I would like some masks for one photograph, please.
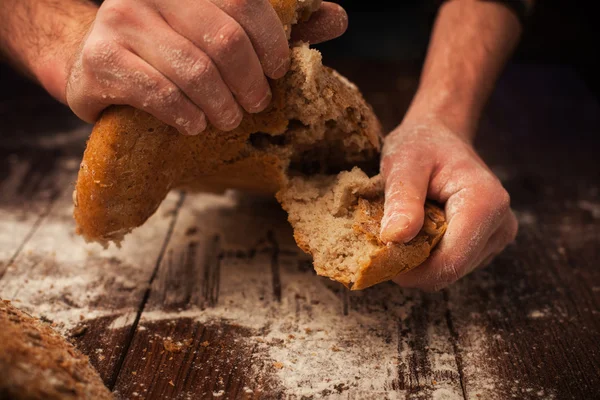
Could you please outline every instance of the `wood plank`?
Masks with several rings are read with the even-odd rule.
[[[464,385],[467,398],[547,398],[568,399],[597,398],[600,394],[600,319],[597,311],[600,307],[600,272],[597,267],[600,245],[600,217],[594,213],[600,206],[597,178],[600,174],[600,168],[593,154],[593,146],[600,121],[600,106],[569,71],[525,69],[511,71],[491,102],[479,144],[487,161],[492,160],[510,193],[521,223],[521,231],[515,244],[487,269],[473,274],[452,287],[448,293],[451,322],[463,364]]]
[[[91,358],[91,362],[99,371],[104,380],[110,385],[117,371],[131,334],[128,329],[109,329],[109,327],[127,326],[121,321],[134,320],[145,295],[151,277],[154,272],[164,244],[180,203],[180,194],[174,193],[170,194],[154,216],[142,227],[127,237],[121,250],[112,246],[105,251],[99,244],[87,244],[75,234],[72,213],[72,188],[69,184],[51,208],[0,281],[0,297],[13,301],[15,305],[35,315],[53,321],[56,328],[66,335],[75,336],[78,347]],[[75,180],[76,167],[68,176],[69,183]]]
[[[478,272],[452,288],[450,292],[450,307],[453,324],[459,338],[460,351],[465,367],[465,388],[469,398],[480,396],[484,398],[593,398],[599,394],[600,362],[598,344],[600,325],[598,314],[600,296],[581,279],[573,276],[573,269],[585,267],[583,263],[569,265],[568,254],[572,251],[558,235],[551,239],[537,231],[537,227],[525,226],[518,239],[522,245],[505,253],[488,269]],[[590,242],[596,249],[600,241]],[[593,282],[600,281],[596,272]],[[595,234],[597,240],[600,232],[597,228]]]
[[[47,137],[39,141],[29,140],[27,136],[32,132],[26,130],[17,137],[13,137],[8,133],[3,136],[3,142],[0,148],[0,280],[4,274],[6,269],[15,259],[23,245],[37,228],[58,196],[69,186],[78,168],[78,162],[75,154],[79,154],[82,150],[81,142],[89,130],[87,125],[79,123],[76,128],[64,131],[50,130]],[[77,142],[73,145],[65,145],[65,140]],[[0,119],[0,126],[6,121]],[[60,126],[55,129],[64,129]]]
[[[596,265],[600,255],[598,164],[593,151],[600,119],[598,103],[565,71],[530,69],[510,70],[490,105],[477,146],[502,179],[512,195],[523,228],[516,243],[489,268],[471,275],[442,294],[425,294],[385,284],[360,293],[349,293],[335,283],[316,277],[306,257],[295,247],[284,213],[273,202],[245,196],[191,195],[179,211],[179,197],[173,193],[154,218],[128,238],[122,251],[85,246],[72,233],[70,190],[60,190],[77,165],[75,152],[52,153],[78,147],[65,135],[61,147],[39,134],[30,140],[41,145],[2,144],[1,173],[0,212],[5,209],[15,229],[0,260],[15,259],[0,284],[0,296],[21,298],[23,307],[52,319],[89,355],[106,380],[125,398],[193,398],[202,395],[230,398],[300,398],[304,396],[339,398],[594,398],[599,396],[600,272]],[[375,78],[355,65],[356,80],[383,113],[386,127],[392,127],[412,87],[397,80],[396,89],[389,85],[399,74],[390,66]],[[18,213],[29,206],[28,213],[19,226]],[[59,162],[49,169],[43,154]],[[46,180],[44,168],[60,175]],[[26,201],[38,193],[41,201]]]
[[[382,285],[376,289],[350,295],[341,285],[315,275],[307,257],[295,246],[285,214],[274,201],[242,196],[188,195],[182,208],[169,244],[115,387],[116,391],[125,398],[181,398],[216,395],[226,398],[271,398],[313,396],[361,398],[440,398],[463,398],[451,341],[446,321],[446,305],[441,295],[403,294],[394,284]],[[176,353],[168,350],[171,342],[179,343]],[[413,315],[412,308],[419,308],[420,315]],[[349,312],[344,314],[344,298]]]

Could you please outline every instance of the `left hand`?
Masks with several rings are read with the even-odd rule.
[[[423,264],[411,271],[399,275],[394,280],[399,286],[418,288],[428,291],[437,291],[449,285],[478,267],[486,265],[515,238],[518,225],[516,218],[510,208],[510,197],[498,179],[476,153],[471,143],[438,119],[425,119],[405,121],[386,138],[382,160],[382,173],[386,180],[385,212],[382,221],[381,237],[383,241],[405,243],[415,237],[423,225],[425,199],[429,198],[445,205],[448,228],[442,239],[429,258]]]

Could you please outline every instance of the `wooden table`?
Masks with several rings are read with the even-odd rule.
[[[3,71],[0,120],[0,297],[51,321],[83,351],[119,398],[270,398],[315,399],[319,398],[378,399],[600,399],[600,165],[599,161],[600,105],[570,69],[512,65],[503,77],[485,115],[477,148],[511,193],[521,226],[516,244],[507,249],[489,268],[476,272],[441,293],[427,294],[383,284],[359,293],[350,293],[337,284],[313,274],[309,259],[295,246],[285,215],[274,202],[231,193],[221,196],[172,192],[149,222],[129,236],[121,249],[86,244],[74,234],[71,194],[88,128],[39,92],[12,82]],[[388,128],[402,115],[415,88],[415,74],[392,64],[333,63],[360,86]]]

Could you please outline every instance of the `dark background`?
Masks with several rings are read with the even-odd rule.
[[[388,2],[363,0],[337,0],[348,11],[350,23],[348,31],[341,37],[333,41],[315,46],[323,53],[325,64],[337,65],[336,60],[361,58],[374,60],[372,72],[376,73],[378,61],[391,60],[400,62],[418,71],[423,61],[436,11],[436,1],[421,0]],[[533,13],[528,22],[521,42],[510,63],[530,63],[573,67],[598,99],[600,92],[600,80],[597,73],[600,69],[598,40],[600,34],[593,10],[594,2],[576,1],[538,0]],[[17,81],[21,83],[23,91],[33,89],[7,66],[0,62],[0,99],[12,95],[4,90],[7,86],[14,87]]]
[[[347,10],[349,17],[349,29],[343,36],[333,41],[316,46],[322,51],[325,59],[344,58],[364,58],[397,60],[421,66],[425,54],[436,10],[435,1],[399,1],[387,2],[385,7],[382,1],[356,0],[337,1]],[[600,82],[598,76],[600,64],[597,60],[600,52],[600,34],[593,1],[575,1],[537,0],[534,10],[527,23],[521,42],[512,58],[510,63],[529,63],[570,66],[576,70],[598,97],[600,90]]]

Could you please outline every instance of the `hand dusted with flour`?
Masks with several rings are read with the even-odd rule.
[[[297,44],[291,48],[291,67],[284,77],[272,82],[273,102],[267,109],[257,114],[246,113],[239,127],[230,132],[224,132],[211,125],[202,135],[191,137],[177,134],[175,130],[142,111],[127,107],[115,107],[106,111],[94,128],[81,164],[74,199],[78,230],[86,239],[106,244],[110,241],[118,243],[134,228],[144,223],[154,212],[171,189],[181,188],[191,190],[220,191],[230,188],[273,194],[279,191],[278,198],[290,213],[290,221],[296,230],[296,239],[302,248],[314,256],[315,268],[320,274],[339,281],[354,289],[361,289],[392,278],[397,274],[415,267],[427,258],[445,230],[445,220],[442,211],[434,207],[435,220],[423,227],[423,234],[410,244],[384,245],[368,227],[379,225],[382,213],[365,212],[373,208],[359,199],[352,186],[339,190],[347,192],[343,197],[355,198],[344,206],[349,213],[364,217],[357,225],[358,235],[352,239],[354,230],[331,231],[329,240],[348,244],[348,248],[337,249],[339,254],[331,259],[318,256],[324,251],[322,242],[307,240],[302,218],[317,211],[314,203],[301,200],[302,196],[311,194],[294,192],[294,185],[311,193],[310,182],[313,176],[328,175],[328,181],[357,166],[372,174],[376,174],[382,140],[379,122],[357,87],[336,72],[322,65],[320,54],[305,44]],[[312,10],[307,2],[289,3],[286,8],[275,7],[283,22],[296,22]],[[382,180],[374,176],[376,194],[362,200],[382,206],[383,192]],[[332,218],[342,225],[347,217],[333,210],[331,215],[323,215],[324,221]],[[370,181],[365,173],[356,168],[357,174]],[[346,254],[353,251],[363,254]]]
[[[431,40],[418,91],[401,124],[387,137],[382,162],[382,172],[386,179],[386,201],[381,236],[387,243],[404,243],[414,238],[420,230],[424,220],[423,207],[426,197],[445,204],[449,225],[436,253],[419,270],[397,277],[396,282],[401,285],[434,291],[444,288],[480,266],[486,265],[516,237],[517,221],[510,208],[510,197],[500,182],[477,154],[472,144],[482,110],[505,61],[516,44],[521,29],[518,20],[508,8],[497,2],[452,1],[442,5]]]
[[[289,1],[274,1],[276,9],[266,0],[250,1],[206,0],[189,1],[106,0],[98,10],[93,23],[77,52],[67,78],[65,98],[72,110],[81,118],[89,122],[95,121],[106,107],[117,104],[129,105],[147,112],[183,133],[194,135],[206,129],[208,123],[223,131],[230,131],[241,123],[243,112],[254,113],[263,111],[271,101],[272,95],[267,78],[277,79],[285,75],[290,65],[290,51],[288,46],[289,24],[297,20],[281,22],[279,17],[301,18],[321,7],[321,0],[303,1],[303,11],[299,14],[277,15],[276,8],[287,8]],[[340,35],[345,29],[345,14],[341,7],[328,3],[319,10],[321,23],[303,28],[307,36],[318,42]],[[324,20],[337,22],[322,30]]]

